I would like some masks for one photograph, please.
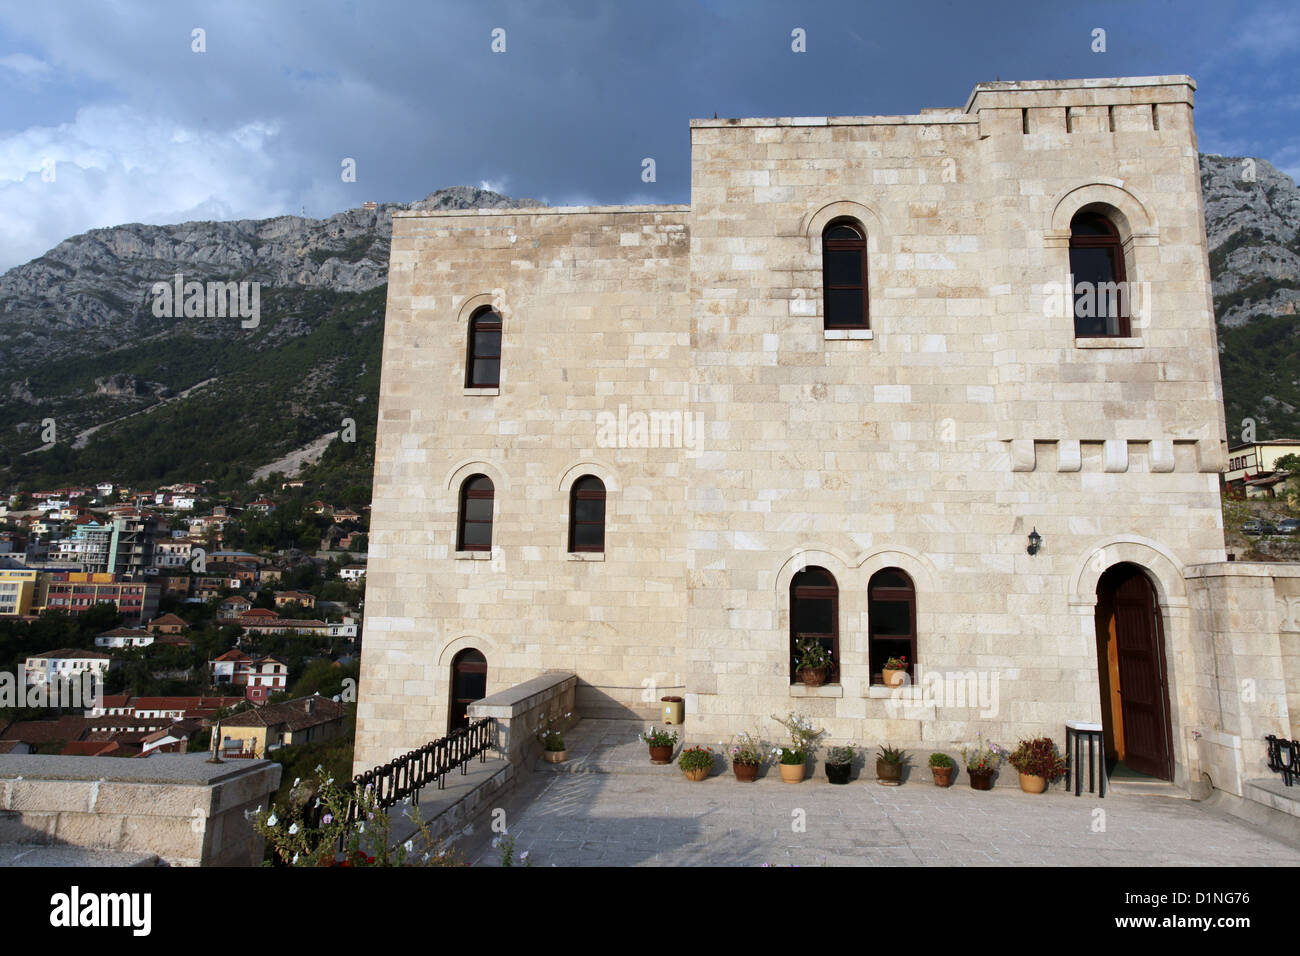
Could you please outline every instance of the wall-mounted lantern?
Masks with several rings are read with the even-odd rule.
[[[1031,556],[1036,555],[1040,549],[1042,540],[1041,534],[1040,536],[1035,527],[1028,536],[1028,540],[1027,553]]]

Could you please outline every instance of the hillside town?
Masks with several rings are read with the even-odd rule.
[[[312,497],[307,481],[282,481],[279,488],[219,496],[204,483],[177,483],[147,489],[104,483],[9,493],[0,499],[0,669],[16,692],[0,696],[0,753],[135,757],[213,750],[232,758],[265,758],[294,743],[348,737],[360,649],[365,573],[366,518],[363,512]],[[54,691],[83,682],[91,693],[71,702]]]

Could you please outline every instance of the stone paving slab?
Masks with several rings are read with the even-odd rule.
[[[635,739],[598,743],[609,729],[590,728],[566,739],[572,757],[588,769],[551,768],[529,775],[502,804],[517,853],[528,851],[533,865],[685,866],[829,865],[834,866],[1197,866],[1300,865],[1300,839],[1282,842],[1252,825],[1191,801],[1153,796],[1075,796],[1057,789],[1041,795],[1024,794],[1014,787],[978,793],[962,783],[943,790],[916,778],[900,787],[884,787],[869,779],[834,787],[820,775],[796,785],[784,784],[772,767],[755,783],[740,783],[726,770],[694,784],[674,766],[650,766],[643,744]],[[474,865],[497,865],[500,853],[488,844],[493,835],[483,824],[461,837],[458,845]]]

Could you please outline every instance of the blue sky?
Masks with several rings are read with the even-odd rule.
[[[468,183],[556,203],[689,202],[688,118],[704,116],[853,115],[910,113],[925,107],[960,107],[977,81],[1190,73],[1199,84],[1195,116],[1201,151],[1264,157],[1295,177],[1300,166],[1300,5],[1290,2],[940,2],[700,0],[633,2],[302,2],[140,3],[55,1],[0,8],[0,270],[31,259],[69,236],[97,226],[299,213],[322,216],[368,201],[411,201],[443,186]],[[640,180],[644,157],[656,159],[656,183]],[[793,29],[806,30],[807,53],[791,51]],[[1092,52],[1092,30],[1106,30],[1106,52]],[[344,158],[356,160],[356,183],[340,178]],[[206,53],[193,52],[193,29],[205,30]],[[492,31],[505,30],[505,53],[492,52]]]

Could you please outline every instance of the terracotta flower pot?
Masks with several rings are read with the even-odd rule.
[[[804,778],[807,766],[803,763],[797,764],[779,764],[780,774],[783,782],[795,784],[801,782]]]
[[[834,764],[826,763],[826,771],[828,780],[831,784],[844,785],[849,784],[852,768],[852,764]]]
[[[1035,794],[1041,793],[1045,791],[1047,784],[1046,778],[1042,776],[1023,773],[1019,773],[1019,780],[1020,786],[1023,792]]]
[[[907,672],[906,670],[888,669],[882,669],[882,678],[885,685],[891,687],[903,686]]]
[[[992,789],[993,783],[994,771],[968,771],[971,787],[973,789],[987,791]]]
[[[810,668],[806,667],[799,670],[799,676],[805,685],[811,687],[817,687],[825,684],[828,676],[828,668],[822,667]]]
[[[759,764],[733,763],[733,770],[736,780],[744,782],[751,782],[756,780],[759,768]]]
[[[711,768],[702,768],[683,771],[686,777],[690,781],[696,782],[704,780],[709,774]]]
[[[931,767],[934,782],[937,786],[946,788],[951,785],[953,771],[954,767]]]
[[[649,745],[649,751],[650,759],[652,764],[661,765],[671,764],[674,747],[672,745],[662,746]]]
[[[567,758],[567,750],[559,751],[543,751],[543,758],[547,763],[556,764],[564,762]]]
[[[877,759],[876,767],[878,783],[888,786],[897,786],[901,784],[902,770],[902,763],[891,763],[881,759]]]

